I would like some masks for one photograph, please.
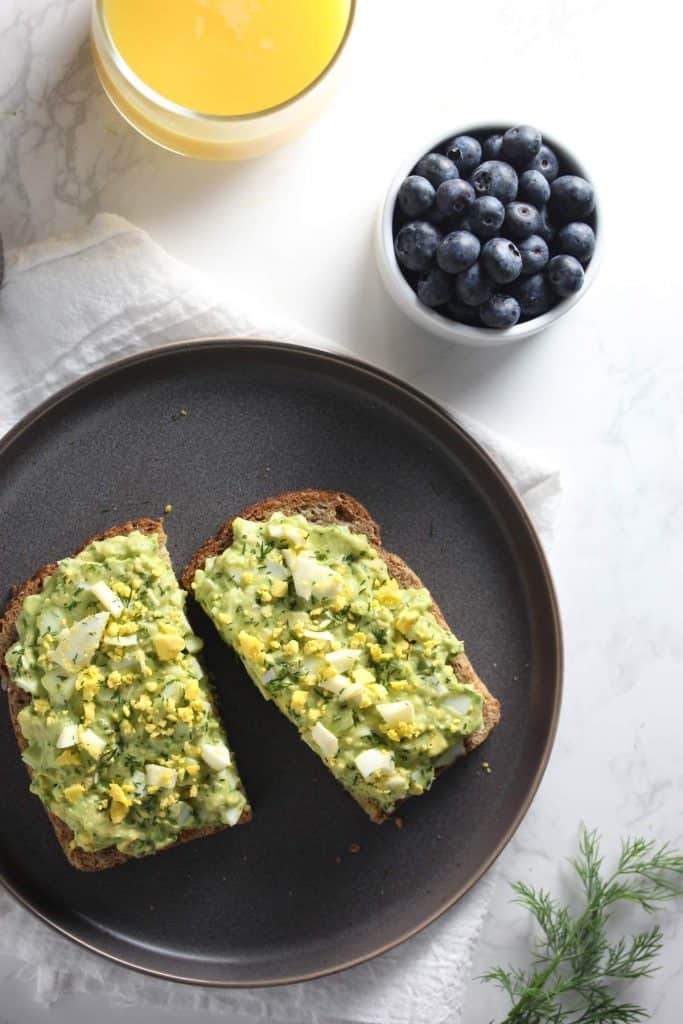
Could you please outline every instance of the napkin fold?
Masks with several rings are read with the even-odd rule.
[[[69,382],[100,365],[140,350],[189,337],[259,337],[341,349],[295,324],[245,310],[231,295],[218,295],[202,276],[166,253],[147,234],[116,215],[101,214],[85,230],[7,253],[6,282],[0,298],[0,436],[30,409]],[[16,959],[17,973],[33,982],[36,1000],[53,1004],[61,995],[105,990],[109,998],[134,1005],[196,1009],[220,1013],[233,1024],[292,1024],[407,1024],[426,1019],[432,1024],[459,1024],[471,967],[471,959],[493,891],[496,871],[490,871],[451,911],[415,938],[369,963],[325,979],[273,989],[219,990],[175,985],[131,972],[76,946],[40,922],[2,890],[0,894],[0,952]],[[481,442],[514,484],[537,528],[548,537],[560,492],[559,473],[553,465],[534,452],[519,447],[459,414],[456,418]]]

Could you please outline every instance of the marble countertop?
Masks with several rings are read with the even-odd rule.
[[[550,555],[563,611],[567,661],[563,714],[553,757],[533,807],[501,860],[501,878],[563,888],[581,821],[600,829],[611,852],[622,834],[635,832],[683,844],[683,764],[681,749],[683,635],[678,590],[683,571],[683,418],[680,270],[681,205],[649,170],[664,159],[675,168],[683,155],[670,126],[678,57],[674,31],[615,0],[454,5],[447,0],[362,0],[346,80],[329,113],[296,143],[250,164],[204,165],[164,153],[138,137],[119,119],[98,88],[87,50],[88,0],[2,0],[0,24],[0,229],[9,247],[82,225],[102,209],[119,213],[144,226],[174,254],[204,271],[229,293],[249,297],[335,340],[520,442],[547,449],[561,467],[565,497]],[[531,121],[567,142],[591,168],[601,196],[605,246],[598,281],[570,317],[539,337],[514,347],[476,351],[433,340],[401,317],[384,294],[374,266],[370,234],[381,193],[405,151],[451,126],[494,119]],[[108,1003],[106,996],[65,998],[49,1011],[33,1004],[28,988],[5,961],[0,964],[0,1020],[15,1024],[87,1020],[96,1011],[101,1024],[129,1019],[129,1012]],[[662,1024],[679,1020],[683,990],[680,915],[663,915],[666,944],[657,976],[633,992]],[[527,923],[501,880],[477,953],[475,974],[493,962],[515,958],[528,940]],[[490,989],[472,981],[465,1018],[468,1023],[492,1019],[504,1005]],[[150,1024],[161,1021],[163,1013],[144,1012]],[[189,1024],[206,1016],[183,1013]],[[181,1016],[164,1009],[165,1023]]]

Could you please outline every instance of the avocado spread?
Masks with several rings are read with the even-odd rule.
[[[233,521],[233,544],[195,573],[194,593],[222,636],[236,650],[264,697],[273,699],[342,784],[356,797],[374,800],[388,813],[399,800],[425,792],[432,784],[436,769],[450,763],[463,749],[463,740],[482,726],[482,698],[475,688],[458,682],[451,663],[464,646],[450,631],[439,625],[432,612],[432,598],[426,589],[403,589],[390,577],[386,564],[365,537],[339,525],[316,525],[301,517],[275,513],[268,522]]]
[[[33,696],[17,717],[27,746],[22,756],[32,771],[31,791],[74,832],[73,845],[91,852],[113,846],[130,856],[142,856],[175,842],[183,830],[236,824],[248,804],[213,704],[205,673],[196,657],[203,644],[193,633],[184,613],[185,596],[175,578],[169,557],[158,536],[134,532],[91,543],[80,555],[62,560],[44,583],[41,593],[26,598],[17,621],[18,639],[5,657],[14,682]]]

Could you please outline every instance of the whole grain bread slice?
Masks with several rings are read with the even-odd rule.
[[[382,547],[380,526],[361,503],[347,493],[325,490],[303,490],[274,496],[252,505],[239,514],[239,518],[266,522],[276,511],[289,515],[300,514],[310,521],[324,525],[341,524],[355,532],[364,534],[386,563],[390,575],[404,588],[420,588],[425,586],[415,572],[397,555],[387,551]],[[480,729],[465,739],[465,752],[468,754],[485,741],[500,720],[500,705],[475,671],[464,651],[455,657],[452,666],[459,681],[475,688],[483,696],[483,721]],[[207,559],[217,555],[231,545],[233,537],[232,525],[237,515],[223,523],[215,535],[207,540],[195,554],[181,575],[181,583],[192,594],[192,582],[198,569],[203,568]],[[379,804],[369,799],[360,798],[351,793],[373,821],[380,824],[387,816]],[[432,611],[439,624],[448,629],[446,621],[439,607],[434,602]]]
[[[13,682],[6,660],[7,651],[18,638],[16,623],[26,597],[40,592],[45,580],[58,569],[57,563],[50,563],[42,567],[29,579],[14,588],[0,620],[0,676],[7,691],[9,713],[19,749],[22,753],[27,746],[18,718],[20,711],[31,702],[32,696]],[[113,846],[93,852],[72,846],[74,835],[66,823],[45,808],[63,852],[73,867],[83,871],[99,871],[122,864],[130,858]],[[162,521],[148,518],[140,518],[111,528],[88,539],[73,555],[78,554],[94,542],[138,531],[145,534],[158,534],[163,544],[167,540]],[[174,845],[198,839],[222,830],[228,826],[188,829],[183,831]],[[240,820],[240,824],[251,820],[251,810],[247,807]],[[31,777],[31,768],[26,767]]]

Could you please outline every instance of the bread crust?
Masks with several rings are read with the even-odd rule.
[[[46,579],[58,569],[58,563],[50,563],[41,567],[31,578],[14,588],[0,620],[0,676],[7,691],[9,714],[20,752],[24,751],[28,745],[21,730],[18,718],[20,711],[31,703],[32,697],[13,682],[6,660],[7,651],[18,638],[16,623],[26,597],[40,592]],[[103,870],[125,863],[130,858],[113,846],[97,851],[87,851],[71,845],[74,835],[66,823],[44,807],[54,829],[58,842],[71,865],[78,870],[91,872]],[[93,536],[78,548],[74,555],[78,554],[94,542],[138,531],[145,534],[158,534],[162,542],[167,541],[162,521],[148,518],[140,518],[109,529]],[[209,835],[229,826],[221,826],[183,830],[176,842],[163,849]],[[240,824],[251,820],[251,811],[248,807],[240,819]],[[31,769],[27,764],[27,770],[31,778]]]
[[[380,527],[363,505],[351,496],[343,492],[311,489],[280,494],[251,505],[242,512],[225,521],[214,536],[208,539],[197,551],[181,574],[181,583],[192,596],[192,582],[198,569],[203,568],[207,559],[218,555],[232,543],[234,518],[265,521],[278,511],[288,515],[300,514],[311,521],[323,525],[345,524],[354,532],[364,534],[386,563],[390,575],[404,588],[420,588],[424,585],[415,572],[397,555],[382,548]],[[459,681],[475,688],[483,696],[483,720],[481,728],[466,739],[464,744],[467,755],[485,741],[500,720],[500,704],[476,672],[464,651],[454,658],[452,666]],[[351,794],[374,822],[381,823],[388,817],[377,802],[360,798]],[[431,610],[440,626],[449,628],[440,608],[434,602]]]

